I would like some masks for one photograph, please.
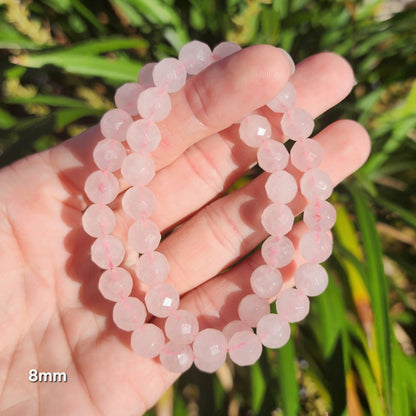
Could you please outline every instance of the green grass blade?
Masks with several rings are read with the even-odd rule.
[[[404,208],[390,200],[387,199],[380,196],[376,196],[375,199],[378,204],[382,207],[386,208],[393,213],[399,216],[406,222],[411,226],[416,229],[416,215],[410,211]]]
[[[258,415],[262,405],[263,401],[266,390],[266,382],[259,362],[256,362],[254,365],[250,366],[250,372],[251,394],[251,407],[254,413]]]

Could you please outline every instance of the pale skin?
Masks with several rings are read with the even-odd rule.
[[[154,404],[178,376],[163,369],[158,360],[144,359],[134,354],[129,346],[130,334],[119,330],[111,320],[113,303],[101,297],[97,287],[100,271],[90,260],[89,249],[93,240],[81,229],[81,216],[89,203],[83,191],[84,180],[95,168],[91,155],[95,143],[102,138],[98,127],[93,127],[82,134],[50,150],[23,159],[0,171],[0,415],[140,415]],[[264,191],[265,173],[240,190],[222,197],[224,191],[255,162],[256,151],[240,143],[237,124],[231,125],[275,96],[290,77],[290,65],[282,52],[270,46],[254,46],[214,65],[188,82],[186,88],[173,96],[173,111],[161,125],[163,137],[160,147],[153,154],[158,173],[150,185],[159,203],[152,218],[163,232],[183,224],[161,243],[160,248],[170,262],[169,280],[183,296],[181,306],[199,315],[201,327],[212,326],[222,329],[226,322],[236,318],[236,307],[242,297],[250,292],[248,281],[251,271],[263,262],[257,251],[226,273],[217,275],[249,252],[266,237],[259,221],[261,211],[269,203]],[[323,53],[311,57],[300,63],[291,79],[297,90],[297,106],[304,108],[316,117],[338,103],[350,93],[354,83],[353,73],[347,62],[334,54]],[[367,132],[354,121],[341,120],[316,133],[315,138],[324,146],[325,156],[322,168],[328,172],[335,183],[339,183],[362,165],[368,156],[370,147]],[[67,383],[30,383],[28,378],[30,368],[40,371],[65,371],[69,377]],[[114,234],[126,241],[126,233],[131,222],[121,210],[118,199],[112,206],[116,211],[118,224]],[[275,127],[275,138],[282,140],[279,125],[280,116],[263,109]],[[290,285],[299,255],[283,271],[285,284]],[[305,229],[300,222],[290,233],[295,245]],[[290,206],[296,213],[300,213],[306,201],[298,197]],[[134,264],[135,255],[129,252],[123,265],[128,268]],[[136,280],[133,295],[143,298],[143,291]]]

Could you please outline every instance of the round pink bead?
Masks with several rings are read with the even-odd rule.
[[[252,327],[256,326],[259,319],[270,311],[270,307],[267,300],[258,296],[254,294],[251,294],[244,297],[240,302],[238,309],[238,314],[240,319],[245,322]]]
[[[226,41],[219,44],[213,49],[212,54],[212,58],[215,62],[216,61],[223,59],[241,50],[241,47],[237,44],[233,42]]]
[[[192,75],[196,75],[204,69],[211,64],[212,60],[211,51],[210,47],[206,44],[202,42],[194,40],[184,45],[181,49],[179,53],[179,59],[185,66],[187,72]]]
[[[154,84],[158,87],[162,88],[169,93],[173,93],[178,91],[185,85],[187,74],[184,64],[177,59],[173,58],[165,58],[158,63],[154,68],[153,72],[153,76]]]
[[[169,342],[165,344],[160,353],[160,361],[164,368],[171,372],[176,373],[180,373],[184,372],[190,368],[193,362],[193,353],[192,348],[188,345],[179,345],[173,342]]]
[[[154,68],[157,64],[156,62],[152,62],[152,63],[145,64],[140,70],[138,74],[138,83],[144,87],[145,88],[153,87],[154,86],[153,79],[153,72]]]
[[[332,193],[333,189],[333,184],[328,174],[320,169],[311,169],[304,173],[300,181],[300,186],[301,192],[307,200],[312,201],[316,199],[323,200],[327,199]]]
[[[143,254],[139,259],[135,267],[135,271],[138,278],[144,283],[148,285],[154,285],[162,282],[166,280],[168,276],[169,272],[169,264],[166,258],[162,253],[155,251],[150,251]]]
[[[171,111],[171,100],[169,94],[164,90],[158,87],[150,87],[142,92],[139,97],[137,103],[139,113],[142,118],[146,119],[150,119],[155,122],[158,122],[163,120],[168,116]]]
[[[294,252],[294,248],[292,243],[287,237],[283,236],[271,236],[266,239],[262,245],[261,250],[262,256],[265,262],[269,265],[274,268],[280,268],[285,266],[289,264],[293,258]]]
[[[238,365],[242,366],[246,366],[254,364],[260,357],[262,352],[262,345],[259,339],[256,334],[251,331],[241,331],[234,334],[229,341],[228,345],[229,355],[231,360]]]
[[[306,110],[299,108],[291,108],[285,112],[282,118],[281,122],[281,126],[283,134],[290,139],[295,140],[306,138],[310,136],[313,130],[314,126],[314,122],[312,117]]]
[[[125,253],[125,249],[123,243],[117,238],[111,235],[106,235],[106,236],[97,238],[95,242],[91,245],[91,257],[93,262],[98,266],[103,269],[107,269],[118,266],[124,258]]]
[[[290,337],[290,327],[289,323],[285,320],[278,314],[267,314],[260,319],[257,326],[257,335],[264,346],[271,348],[279,348],[286,344]]]
[[[294,144],[291,150],[290,155],[292,164],[299,170],[304,172],[310,169],[314,168],[318,168],[322,162],[323,156],[323,149],[321,145],[315,140],[311,139],[301,139]]]
[[[125,83],[117,89],[114,98],[116,107],[125,111],[132,116],[138,115],[137,102],[138,98],[140,94],[144,89],[144,87],[137,83]]]
[[[254,270],[250,278],[251,287],[254,293],[260,297],[268,299],[278,294],[282,286],[282,276],[279,270],[267,265],[261,265]]]
[[[153,324],[144,324],[143,326],[137,329],[132,333],[131,340],[131,345],[134,352],[140,356],[146,358],[153,358],[159,355],[161,351],[164,346],[165,341],[165,337],[162,330],[158,327]]]
[[[107,204],[113,201],[117,197],[119,190],[119,183],[116,177],[112,173],[105,171],[95,171],[88,176],[85,183],[84,189],[87,196],[93,203],[102,204]]]
[[[199,324],[194,314],[188,311],[182,310],[177,310],[169,316],[166,320],[165,325],[165,332],[167,337],[174,342],[178,344],[189,344],[193,342],[199,331]]]
[[[285,290],[281,293],[276,301],[276,309],[278,313],[281,317],[289,322],[298,322],[302,320],[306,317],[309,312],[309,307],[310,303],[308,297],[298,290],[294,288],[290,288]]]
[[[98,168],[103,170],[107,170],[112,172],[120,169],[122,163],[126,155],[125,147],[118,141],[111,139],[105,139],[98,142],[93,151],[93,159]]]
[[[324,292],[328,284],[328,275],[326,271],[320,264],[312,263],[305,263],[296,270],[294,278],[296,287],[303,292],[306,296],[317,296]]]
[[[101,119],[100,124],[101,132],[104,137],[109,139],[113,139],[121,142],[125,140],[126,132],[128,128],[132,122],[132,118],[126,111],[119,109],[113,109],[106,112]]]
[[[122,268],[118,267],[114,267],[113,269],[109,269],[103,272],[99,280],[99,289],[104,298],[116,302],[120,301],[128,297],[132,291],[133,283],[132,277],[128,271]]]
[[[246,322],[239,320],[235,320],[230,322],[224,327],[222,331],[227,341],[229,341],[234,334],[241,331],[251,331],[252,333],[252,329]]]
[[[243,119],[240,125],[239,131],[240,137],[243,142],[249,146],[254,147],[258,147],[265,141],[270,139],[271,135],[271,126],[268,120],[264,117],[257,115],[249,115]]]
[[[130,217],[137,220],[144,220],[150,217],[154,211],[156,207],[156,200],[155,196],[151,190],[145,187],[137,187],[133,186],[124,193],[122,200],[122,206],[125,213]]]
[[[143,221],[137,221],[131,225],[128,231],[128,241],[129,245],[135,249],[140,253],[145,253],[149,251],[153,251],[157,248],[159,244],[161,239],[161,235],[159,230],[157,226],[150,220]]]
[[[179,304],[179,295],[175,288],[171,285],[167,283],[160,283],[156,285],[149,288],[145,296],[145,301],[148,311],[155,316],[160,317],[167,317],[174,311],[178,308]]]
[[[280,203],[274,203],[266,207],[262,214],[261,221],[264,228],[270,235],[277,236],[282,236],[287,233],[292,229],[294,221],[294,216],[291,210],[287,205]]]
[[[308,228],[312,230],[319,231],[325,231],[329,230],[334,226],[336,219],[336,210],[329,202],[325,201],[316,200],[316,201],[307,205],[304,211],[303,219]]]
[[[132,124],[127,131],[126,135],[127,141],[131,149],[136,152],[143,153],[149,153],[155,150],[158,146],[161,140],[161,134],[159,129],[156,124],[151,121],[147,119],[142,119],[134,122]]]
[[[134,186],[143,186],[148,184],[152,180],[155,175],[155,168],[154,163],[151,157],[146,155],[142,155],[138,153],[132,153],[125,158],[122,164],[121,168],[121,172],[125,180],[130,184]]]
[[[310,262],[319,263],[323,262],[328,259],[332,252],[333,242],[329,235],[325,232],[309,231],[302,236],[299,243],[299,250],[302,255],[306,261]]]
[[[289,81],[287,83],[276,97],[266,105],[274,112],[283,113],[294,106],[296,101],[296,91],[293,85]]]
[[[116,325],[121,329],[127,331],[132,331],[142,326],[146,318],[146,310],[144,304],[138,299],[134,297],[130,297],[118,302],[114,305],[113,312],[113,319]]]
[[[83,228],[87,234],[94,237],[98,237],[106,235],[111,233],[115,227],[116,221],[115,215],[113,211],[106,205],[100,204],[92,204],[87,208],[83,214],[82,218],[82,222]]]
[[[260,144],[257,154],[258,164],[264,171],[272,173],[285,169],[288,163],[289,159],[289,154],[285,146],[281,143],[274,140],[267,140]]]
[[[203,330],[197,335],[193,344],[193,349],[195,357],[195,365],[202,371],[211,373],[219,369],[225,362],[227,351],[227,342],[224,335],[221,331],[211,328]]]
[[[293,200],[297,193],[297,184],[295,179],[292,175],[287,172],[282,170],[271,174],[267,180],[265,186],[266,192],[269,198],[274,202],[279,202],[284,204],[288,203]]]

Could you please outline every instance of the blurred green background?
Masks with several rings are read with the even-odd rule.
[[[338,211],[333,257],[325,264],[331,277],[327,292],[312,301],[311,314],[303,324],[293,326],[293,338],[283,349],[265,351],[258,363],[249,368],[237,368],[228,362],[217,374],[209,375],[190,369],[165,395],[149,415],[375,415],[416,416],[415,310],[416,306],[416,195],[416,1],[269,0],[40,0],[32,1],[0,0],[0,58],[2,98],[0,106],[0,165],[4,166],[21,157],[54,145],[96,123],[104,112],[113,106],[112,100],[115,90],[121,83],[134,80],[142,64],[169,56],[175,56],[182,45],[193,38],[205,41],[212,47],[224,40],[232,40],[243,46],[261,43],[277,44],[289,51],[297,62],[314,53],[327,50],[339,53],[353,65],[358,85],[345,101],[317,120],[317,129],[339,118],[349,118],[360,121],[369,131],[373,145],[371,157],[363,168],[339,186],[332,197]]]

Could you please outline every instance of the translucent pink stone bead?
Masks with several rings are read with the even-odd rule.
[[[120,301],[115,304],[113,310],[113,319],[116,325],[121,329],[127,331],[132,331],[142,326],[146,318],[146,310],[144,304],[138,299],[134,297],[129,297]]]
[[[84,189],[87,196],[93,203],[100,204],[107,204],[111,202],[115,199],[118,194],[119,190],[119,183],[116,177],[112,173],[105,171],[95,171],[88,176],[85,182]]]
[[[128,297],[132,291],[133,283],[132,277],[128,271],[122,268],[118,267],[114,267],[113,269],[109,269],[103,272],[99,280],[98,286],[100,291],[104,298],[116,302],[120,301]]]
[[[251,287],[254,293],[260,297],[267,299],[272,297],[278,294],[282,286],[282,276],[279,270],[272,267],[268,265],[261,265],[254,270],[250,278]]]
[[[306,296],[317,296],[324,292],[328,284],[328,275],[326,271],[320,264],[312,263],[305,263],[296,270],[294,279],[296,287],[303,292]]]
[[[159,230],[157,226],[150,220],[143,221],[137,221],[131,225],[128,231],[128,241],[129,245],[135,249],[140,253],[145,253],[149,251],[153,251],[157,248],[159,244],[161,239],[161,235]]]
[[[92,204],[87,208],[83,214],[82,218],[82,222],[83,228],[87,234],[94,237],[98,237],[103,236],[112,232],[115,226],[116,222],[115,214],[108,206],[101,204]]]
[[[271,174],[267,180],[265,186],[266,192],[269,198],[274,202],[278,202],[286,204],[293,200],[297,193],[297,184],[295,179],[292,175],[287,172],[282,170]]]
[[[323,156],[323,151],[322,147],[316,140],[310,139],[301,139],[294,144],[291,150],[290,155],[292,164],[299,170],[304,172],[310,169],[319,167],[322,162]]]
[[[287,320],[285,320],[278,314],[268,314],[263,316],[258,323],[256,333],[263,345],[269,348],[279,348],[286,344],[290,337],[290,326]]]
[[[157,63],[156,62],[152,62],[152,63],[145,64],[140,70],[138,74],[138,83],[144,87],[145,88],[153,87],[154,86],[153,79],[153,70]]]
[[[150,251],[143,254],[139,259],[135,267],[135,271],[137,276],[139,280],[148,285],[155,285],[164,281],[167,279],[169,272],[169,264],[166,258],[162,253],[155,251]]]
[[[130,115],[126,111],[119,109],[113,109],[106,112],[101,119],[100,124],[101,132],[104,137],[109,139],[113,139],[121,142],[125,140],[126,133],[127,129],[133,121]]]
[[[216,61],[223,59],[241,50],[241,47],[237,44],[233,42],[226,41],[219,44],[213,49],[212,54],[212,58],[215,62]]]
[[[252,329],[246,322],[239,320],[235,320],[230,322],[224,327],[222,331],[227,341],[229,341],[234,334],[241,331],[251,331],[252,333]]]
[[[137,220],[144,220],[150,217],[154,211],[156,207],[156,198],[152,191],[144,186],[138,187],[133,186],[124,193],[122,200],[122,206],[124,211],[128,216]]]
[[[93,159],[98,168],[103,170],[107,170],[112,172],[120,169],[122,163],[126,155],[125,147],[118,141],[111,139],[105,139],[98,142],[93,151]]]
[[[329,202],[325,201],[316,200],[316,201],[307,205],[304,211],[303,218],[305,223],[309,229],[317,231],[327,231],[331,229],[334,225],[336,220],[336,210]]]
[[[131,345],[134,352],[140,356],[146,358],[153,358],[159,355],[165,343],[165,337],[162,330],[158,327],[153,324],[144,324],[143,326],[137,329],[132,333],[131,340]]]
[[[171,110],[171,100],[169,95],[166,91],[161,88],[157,87],[150,87],[142,92],[139,97],[137,104],[139,113],[142,118],[146,119],[150,119],[155,122],[163,121],[169,114]]]
[[[296,91],[293,85],[289,81],[287,83],[276,97],[266,105],[274,112],[283,113],[294,106],[296,101]]]
[[[160,361],[164,368],[171,372],[176,373],[180,373],[184,372],[190,368],[193,362],[193,353],[192,349],[189,345],[183,344],[177,344],[173,342],[169,342],[165,344],[160,353]]]
[[[155,316],[160,317],[166,317],[178,308],[179,302],[179,295],[175,288],[171,285],[167,283],[159,283],[148,290],[145,296],[145,301],[148,311]]]
[[[106,236],[97,238],[95,242],[91,245],[91,257],[93,262],[98,266],[103,269],[107,269],[118,266],[124,258],[125,253],[125,249],[123,243],[117,238],[111,235],[106,235]]]
[[[245,322],[252,327],[256,326],[259,319],[270,311],[270,307],[267,300],[258,296],[254,294],[251,294],[244,297],[241,301],[238,308],[238,314],[240,319]]]
[[[249,146],[254,147],[259,147],[263,141],[270,139],[271,135],[271,126],[268,120],[264,117],[257,115],[249,115],[242,120],[240,126],[239,131],[240,137],[243,142]]]
[[[145,119],[141,119],[133,122],[127,131],[126,135],[127,141],[131,149],[136,152],[143,153],[149,153],[155,150],[158,146],[161,140],[161,134],[159,129],[156,124],[149,120]]]
[[[185,65],[186,69],[189,74],[193,75],[197,74],[211,64],[211,50],[208,45],[200,41],[194,40],[184,45],[181,49],[179,53],[179,60]]]
[[[195,365],[202,371],[211,373],[219,369],[225,362],[227,351],[227,342],[222,332],[212,328],[201,330],[197,336],[193,344],[193,349],[195,357]]]
[[[189,344],[193,342],[199,331],[199,326],[198,321],[193,313],[185,310],[177,310],[169,316],[166,320],[165,325],[165,332],[167,337],[171,340],[177,344]]]
[[[302,255],[306,261],[310,262],[319,263],[323,262],[328,259],[332,252],[333,243],[331,237],[325,232],[309,231],[302,236],[299,243],[299,250]]]
[[[298,322],[302,320],[306,317],[309,312],[309,307],[310,303],[308,297],[297,289],[293,288],[290,288],[285,290],[281,293],[276,301],[276,307],[277,313],[281,315],[281,317],[289,322]]]
[[[156,65],[153,70],[153,76],[154,84],[158,87],[162,88],[169,93],[173,93],[178,91],[185,85],[187,74],[186,69],[183,63],[177,59],[173,58],[165,58]]]
[[[310,202],[316,199],[323,200],[327,199],[332,193],[333,189],[333,185],[332,181],[327,173],[319,169],[312,169],[305,172],[300,181],[300,186],[301,192]]]
[[[144,89],[144,87],[137,83],[125,83],[117,89],[114,98],[115,103],[117,108],[124,110],[132,116],[138,115],[137,102],[138,98],[140,94]]]
[[[273,203],[266,207],[262,214],[261,221],[264,228],[270,235],[277,236],[282,236],[287,233],[292,229],[294,221],[294,216],[291,210],[287,205],[280,203]]]
[[[266,239],[262,245],[261,250],[262,256],[265,262],[269,265],[274,268],[280,268],[285,266],[289,264],[293,258],[294,252],[294,247],[291,241],[287,237],[283,236],[271,236]]]
[[[148,184],[153,178],[155,174],[155,168],[154,163],[151,157],[146,155],[142,155],[138,153],[132,153],[125,158],[122,164],[121,168],[121,172],[125,180],[130,184],[134,186],[143,186]]]
[[[257,154],[258,164],[264,171],[272,173],[285,169],[288,163],[289,159],[289,154],[287,150],[283,144],[274,140],[267,140],[262,142],[258,150]]]
[[[306,110],[299,108],[291,108],[285,112],[282,118],[281,123],[281,127],[284,135],[290,139],[295,140],[306,138],[310,136],[313,130],[314,126],[314,122],[312,117]]]
[[[241,331],[234,334],[229,341],[228,345],[229,355],[231,360],[238,365],[242,366],[246,366],[254,364],[260,357],[262,352],[262,344],[256,334],[251,331]]]

